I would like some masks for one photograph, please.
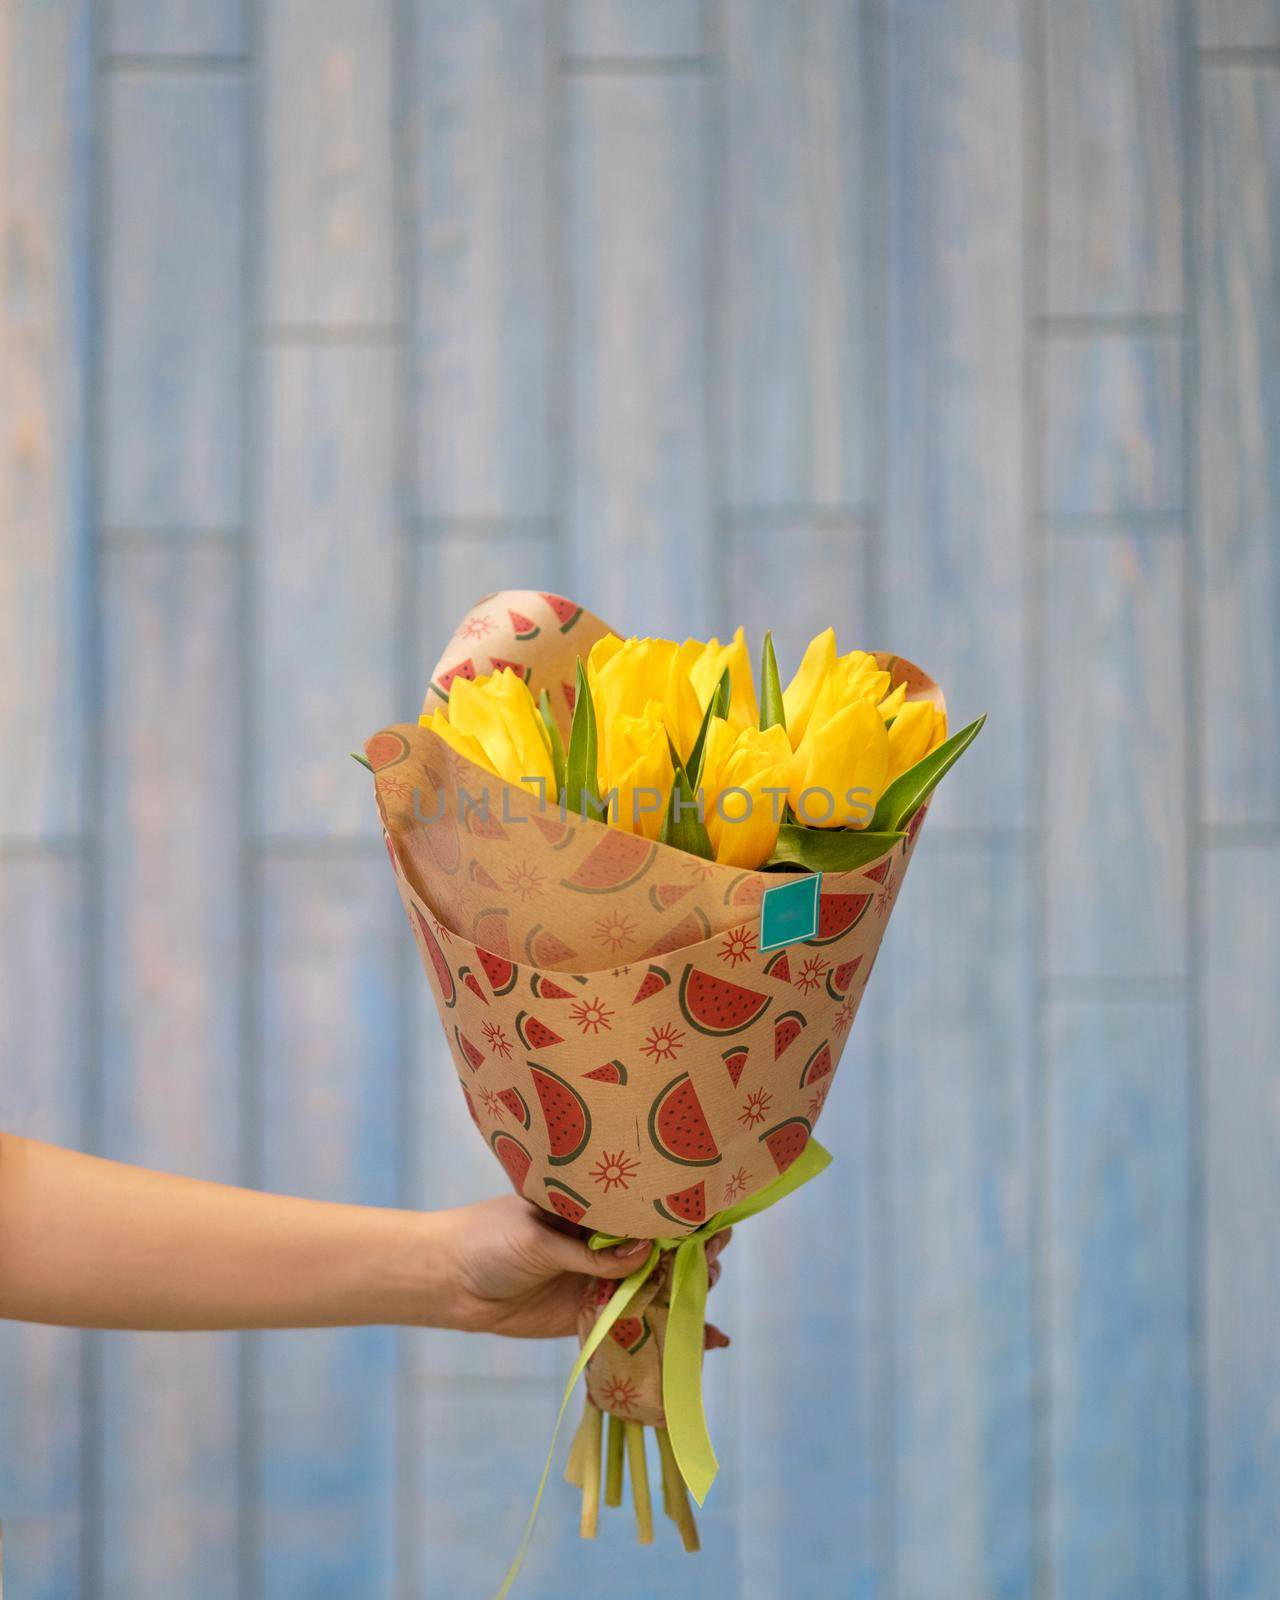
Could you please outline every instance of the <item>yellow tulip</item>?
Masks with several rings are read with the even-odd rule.
[[[660,832],[674,775],[663,708],[651,701],[640,715],[621,714],[611,719],[600,731],[608,731],[607,747],[603,745],[599,768],[601,798],[609,798],[609,822],[623,830],[656,840]]]
[[[651,703],[659,706],[667,732],[683,759],[688,757],[702,721],[702,708],[681,659],[680,648],[673,641],[644,638],[621,640],[608,634],[594,645],[588,659],[587,675],[595,709],[602,761],[611,767],[616,764],[607,749],[613,726],[621,716],[646,717]],[[605,777],[603,768],[599,774],[602,785]]]
[[[905,701],[888,730],[888,760],[887,781],[891,782],[942,743],[947,737],[947,722],[945,714],[928,699]]]
[[[811,640],[791,681],[783,692],[783,698],[786,727],[793,749],[797,747],[804,736],[814,704],[836,661],[836,643],[834,629],[829,627]]]
[[[718,862],[751,870],[761,865],[773,853],[783,812],[793,756],[785,731],[778,725],[762,731],[753,726],[735,729],[731,720],[713,717],[709,723],[701,783],[704,822]]]
[[[823,690],[816,698],[790,767],[790,801],[800,824],[819,827],[865,827],[884,787],[888,768],[888,734],[874,698],[861,694],[843,702],[837,692]]]
[[[705,643],[690,639],[681,646],[681,660],[696,693],[699,704],[704,711],[726,668],[729,670],[731,691],[728,722],[736,730],[758,727],[759,711],[750,658],[746,647],[743,629],[739,627],[730,641],[722,646],[716,636]]]
[[[447,715],[439,710],[423,721],[460,753],[497,774],[506,781],[552,798],[555,793],[554,776],[545,728],[529,688],[517,673],[505,668],[490,676],[470,680],[458,678],[451,685]]]

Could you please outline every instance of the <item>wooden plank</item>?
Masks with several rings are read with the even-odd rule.
[[[172,57],[234,57],[246,49],[244,0],[113,0],[108,10],[108,50],[118,55]]]
[[[394,418],[395,354],[390,348],[281,346],[263,351],[263,437],[253,565],[256,641],[257,827],[269,837],[379,836],[368,788],[348,755],[372,732],[414,709],[396,706],[399,641],[397,628],[401,571],[394,475]]]
[[[380,844],[347,857],[266,859],[260,867],[261,1171],[265,1188],[360,1204],[391,1205],[397,1201],[397,1070],[402,1048],[396,998],[398,959],[405,934]],[[261,1443],[258,1580],[263,1595],[360,1594],[374,1600],[395,1591],[395,1333],[388,1328],[277,1333],[260,1340],[256,1399]]]
[[[895,1375],[896,1502],[892,1525],[897,1586],[903,1595],[1022,1596],[1033,1589],[1033,1452],[1030,1216],[1031,1202],[1031,909],[1025,848],[1000,839],[966,846],[932,837],[929,819],[898,906],[886,951],[890,1013],[888,1058]]]
[[[1280,70],[1207,69],[1201,74],[1202,200],[1197,246],[1200,302],[1198,532],[1200,543],[1200,720],[1203,731],[1202,807],[1209,823],[1280,823],[1280,739],[1276,732],[1276,708],[1280,700],[1280,633],[1275,624],[1280,589],[1280,483],[1275,472],[1275,441],[1280,432],[1280,83]]]
[[[1274,1044],[1280,1021],[1280,848],[1273,845],[1214,846],[1204,852],[1207,890],[1204,934],[1205,1242],[1206,1567],[1210,1600],[1261,1600],[1280,1591],[1280,1527],[1274,1513],[1280,1494],[1280,1460],[1276,1419],[1280,1412],[1280,1374],[1274,1332],[1280,1313],[1280,1263],[1271,1233],[1258,1219],[1275,1216],[1280,1205],[1280,1142],[1277,1137],[1280,1076]]]
[[[571,59],[642,60],[687,59],[700,57],[706,49],[706,23],[703,0],[570,0],[567,18],[567,54]]]
[[[1045,421],[1042,510],[1051,516],[1074,517],[1175,513],[1184,507],[1182,341],[1177,335],[1050,336],[1042,345],[1045,368]]]
[[[562,551],[550,532],[512,533],[499,526],[482,534],[446,533],[437,538],[422,538],[416,545],[416,593],[419,598],[414,654],[414,709],[419,708],[426,690],[428,676],[458,624],[481,597],[501,589],[524,588],[563,594],[581,600],[564,570]]]
[[[241,522],[243,141],[244,88],[237,77],[168,71],[160,75],[130,72],[109,77],[105,103],[107,155],[103,413],[103,519],[108,526],[151,529],[235,527]]]
[[[727,105],[727,205],[723,305],[723,395],[728,455],[728,497],[735,506],[866,508],[879,496],[882,378],[876,275],[884,225],[881,182],[884,118],[882,32],[860,0],[748,0],[725,8]]]
[[[546,516],[550,501],[550,308],[548,163],[550,159],[546,23],[542,0],[416,0],[414,9],[416,109],[412,118],[413,344],[417,402],[416,454],[420,514],[439,518]]]
[[[846,519],[828,523],[795,514],[754,522],[731,524],[715,547],[715,559],[724,576],[725,606],[715,625],[722,639],[742,624],[757,674],[764,631],[771,630],[784,686],[797,665],[809,640],[828,626],[835,626],[839,649],[880,648],[882,620],[876,617],[872,597],[873,531],[867,526]],[[699,629],[699,636],[716,630]]]
[[[621,629],[638,633],[697,634],[705,625],[709,593],[710,513],[707,452],[705,330],[703,309],[706,192],[704,139],[705,85],[695,78],[592,77],[576,80],[569,88],[571,339],[573,461],[569,489],[569,547],[578,597]]]
[[[1183,261],[1184,167],[1181,8],[1176,0],[1136,0],[1125,6],[1102,5],[1087,0],[1045,5],[1047,76],[1047,310],[1051,315],[1176,314],[1184,309]]]
[[[103,563],[104,673],[102,854],[104,1027],[101,1058],[102,1154],[200,1177],[234,1181],[240,1176],[239,1097],[241,1067],[239,953],[241,943],[238,726],[238,600],[233,549],[206,541],[182,545],[158,541],[105,550]],[[112,1334],[102,1338],[103,1589],[111,1594],[225,1595],[228,1554],[238,1538],[238,1341],[227,1335],[156,1336]]]
[[[1186,921],[1188,817],[1187,682],[1183,634],[1185,551],[1181,541],[1160,536],[1073,534],[1050,540],[1047,563],[1046,818],[1046,964],[1054,978],[1183,978],[1190,968]]]
[[[886,1578],[884,1536],[893,1495],[882,1452],[881,1419],[888,1289],[878,1237],[887,1219],[879,1143],[883,1085],[872,1076],[883,1059],[884,989],[874,979],[855,1024],[817,1133],[835,1159],[826,1173],[788,1201],[738,1230],[724,1269],[742,1282],[727,1358],[738,1371],[737,1429],[741,1442],[735,1478],[715,1488],[717,1505],[726,1489],[738,1508],[742,1574],[737,1592],[747,1600],[769,1600],[784,1594],[871,1596],[883,1594]]]
[[[891,21],[889,494],[886,549],[884,635],[894,649],[928,670],[944,687],[956,727],[985,710],[990,719],[972,758],[960,764],[937,799],[930,825],[1015,826],[1029,822],[1024,599],[1026,576],[1024,449],[1028,408],[1024,382],[1025,74],[1022,9],[1012,0],[967,9],[931,0],[897,9]]]
[[[59,4],[15,3],[0,14],[0,210],[6,241],[0,260],[0,521],[0,682],[22,690],[0,696],[0,838],[70,836],[84,825],[81,752],[83,743],[85,486],[87,469],[83,382],[90,263],[86,227],[91,135],[83,112],[91,69],[88,6],[73,0]]]
[[[349,324],[386,325],[394,318],[394,267],[391,104],[393,53],[391,0],[270,0],[263,13],[263,316],[267,323],[327,327]]]
[[[1272,0],[1199,0],[1196,10],[1197,43],[1201,49],[1225,49],[1240,50],[1280,48],[1280,11]]]
[[[82,1005],[84,898],[83,869],[78,859],[36,855],[0,861],[0,1130],[71,1146],[81,1142],[85,1033]],[[5,1574],[14,1594],[49,1600],[83,1592],[81,1472],[84,1427],[81,1396],[82,1336],[69,1330],[0,1322],[0,1496],[6,1540]]]
[[[1172,1600],[1197,1592],[1191,1561],[1195,1489],[1193,1434],[1197,1403],[1192,1334],[1191,1087],[1185,1002],[1165,1000],[1051,1003],[1048,1015],[1049,1116],[1047,1277],[1049,1286],[1049,1564],[1053,1594],[1070,1595],[1158,1595]]]

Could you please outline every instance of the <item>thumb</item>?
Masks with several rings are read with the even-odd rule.
[[[571,1238],[553,1230],[547,1230],[543,1243],[548,1256],[559,1270],[608,1279],[623,1279],[644,1263],[651,1243],[646,1240],[624,1240],[619,1245],[594,1251],[583,1241]]]

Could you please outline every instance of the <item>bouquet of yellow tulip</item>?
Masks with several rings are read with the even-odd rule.
[[[830,1159],[813,1136],[933,788],[980,730],[981,718],[950,738],[939,689],[910,662],[857,650],[840,656],[830,628],[813,639],[785,690],[766,635],[757,688],[741,631],[729,643],[620,638],[576,604],[549,593],[510,591],[484,597],[461,622],[432,676],[420,722],[383,729],[365,743],[391,861],[471,1117],[518,1192],[607,1245],[624,1235],[653,1241],[645,1263],[603,1298],[589,1291],[580,1316],[581,1348],[560,1411],[585,1371],[588,1400],[565,1474],[583,1490],[583,1534],[595,1535],[600,1497],[617,1504],[627,1462],[641,1540],[653,1537],[645,1436],[657,1439],[665,1507],[690,1549],[698,1542],[688,1495],[702,1502],[718,1469],[700,1400],[709,1238],[813,1178]]]

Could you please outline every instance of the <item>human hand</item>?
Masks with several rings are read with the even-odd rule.
[[[621,1280],[644,1262],[650,1241],[626,1241],[611,1249],[592,1251],[577,1230],[571,1231],[527,1201],[511,1195],[436,1214],[447,1267],[442,1326],[530,1339],[574,1335],[586,1277]],[[732,1233],[724,1229],[707,1243],[710,1282],[714,1284],[719,1274],[718,1256]]]

